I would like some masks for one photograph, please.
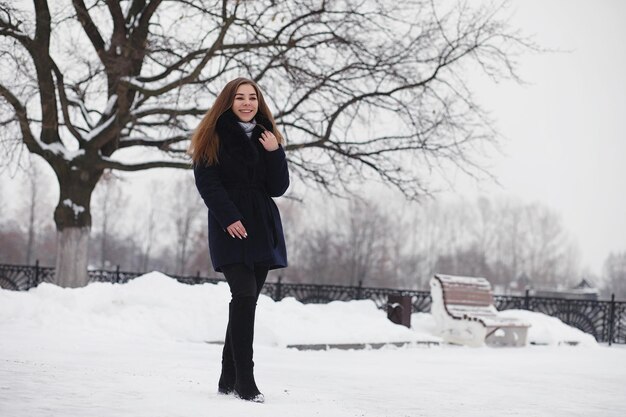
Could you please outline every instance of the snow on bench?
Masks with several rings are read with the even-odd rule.
[[[493,295],[490,283],[485,278],[453,276],[449,275],[437,274],[430,280],[432,302],[431,311],[437,325],[440,336],[447,342],[472,346],[492,345],[509,346],[525,346],[527,342],[527,331],[531,324],[514,319],[501,317],[493,304]]]

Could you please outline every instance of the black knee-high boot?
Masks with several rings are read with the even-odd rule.
[[[264,397],[257,388],[253,373],[253,350],[254,326],[256,303],[256,297],[252,296],[250,297],[237,297],[232,300],[232,309],[230,325],[231,346],[233,353],[236,375],[236,381],[234,387],[235,394],[242,399],[257,402],[264,402]]]
[[[235,368],[230,337],[230,327],[232,307],[232,302],[229,306],[229,318],[224,343],[222,358],[222,368],[220,378],[218,384],[218,392],[222,394],[229,394],[233,392],[236,378]]]

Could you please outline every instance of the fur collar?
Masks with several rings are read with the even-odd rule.
[[[260,149],[259,137],[264,130],[268,130],[272,131],[270,122],[258,112],[255,118],[257,124],[253,130],[251,138],[248,138],[244,130],[239,124],[239,120],[230,108],[218,118],[216,125],[216,131],[220,140],[220,148],[226,152],[234,159],[239,161],[245,165],[255,165],[258,161]]]

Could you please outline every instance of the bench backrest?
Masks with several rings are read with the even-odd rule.
[[[454,276],[448,275],[437,274],[433,277],[440,282],[443,295],[443,301],[445,305],[457,305],[483,307],[489,306],[493,304],[493,294],[490,283],[484,278]]]

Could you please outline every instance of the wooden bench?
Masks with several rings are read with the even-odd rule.
[[[441,337],[447,342],[472,346],[494,345],[498,346],[525,346],[527,342],[527,332],[530,324],[514,319],[500,316],[493,303],[493,295],[491,285],[485,278],[468,277],[437,274],[430,280],[432,302],[431,311],[436,323]]]

